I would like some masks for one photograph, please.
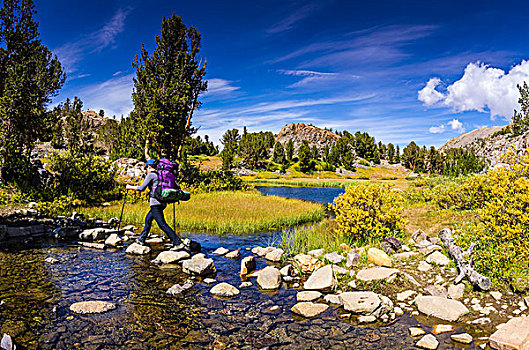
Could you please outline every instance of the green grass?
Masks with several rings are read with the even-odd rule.
[[[246,184],[257,186],[278,186],[301,187],[315,187],[338,188],[343,188],[352,185],[356,183],[352,181],[317,181],[299,180],[277,179],[253,179],[243,178]]]
[[[304,223],[320,221],[326,214],[326,209],[320,204],[271,196],[264,196],[254,192],[213,192],[193,195],[190,201],[176,205],[176,228],[181,231],[208,232],[221,234],[226,233],[241,234],[275,230],[287,227],[296,226]],[[126,204],[123,216],[123,222],[127,224],[142,224],[149,208],[148,203],[138,203],[134,204]],[[110,207],[85,208],[79,211],[91,217],[106,219],[115,216],[119,217],[122,203],[114,202]],[[165,211],[166,220],[172,227],[173,221],[172,204]]]

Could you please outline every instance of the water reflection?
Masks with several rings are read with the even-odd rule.
[[[346,191],[342,188],[328,188],[306,187],[298,187],[274,186],[270,187],[262,186],[256,186],[255,188],[265,195],[270,195],[316,202],[324,204],[332,203],[335,197]]]

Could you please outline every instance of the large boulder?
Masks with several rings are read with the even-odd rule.
[[[70,305],[70,311],[80,314],[90,314],[103,313],[115,309],[116,305],[112,303],[104,301],[85,301],[83,302],[78,302]]]
[[[327,304],[307,302],[301,302],[294,305],[291,309],[292,312],[302,316],[308,318],[314,317],[326,311],[329,307]]]
[[[345,310],[355,313],[368,315],[373,313],[381,304],[381,300],[377,294],[372,292],[346,292],[340,294],[340,298]]]
[[[216,284],[212,289],[211,287],[210,293],[215,296],[224,297],[232,297],[236,296],[240,294],[240,291],[235,287],[227,283],[223,283]]]
[[[85,241],[95,241],[102,240],[106,239],[109,235],[116,232],[115,230],[106,228],[95,228],[91,229],[83,230],[79,235],[79,239]]]
[[[159,253],[157,257],[153,260],[153,263],[158,264],[173,264],[185,259],[187,259],[191,256],[188,252],[184,251],[164,251],[160,253]]]
[[[313,272],[309,278],[304,284],[304,289],[311,290],[323,290],[321,291],[332,290],[338,284],[334,276],[334,273],[331,265],[327,265]]]
[[[276,268],[272,266],[268,266],[259,272],[257,279],[257,283],[261,289],[270,290],[278,289],[281,286],[282,278],[280,271]]]
[[[188,260],[184,260],[182,264],[182,268],[184,273],[203,276],[212,274],[216,273],[216,269],[214,263],[212,259],[207,259],[204,254],[197,254]]]
[[[393,278],[399,273],[398,269],[382,267],[374,267],[372,268],[368,268],[362,270],[357,273],[356,278],[364,282],[380,281],[382,280],[387,281]]]
[[[446,321],[453,322],[457,320],[462,316],[468,313],[469,311],[461,302],[443,297],[439,296],[420,296],[422,297],[417,297],[415,301],[419,311],[429,316],[433,316]]]
[[[141,245],[137,243],[132,243],[134,244],[129,245],[126,250],[125,252],[128,254],[139,255],[143,255],[147,254],[151,252],[151,248],[147,246]]]

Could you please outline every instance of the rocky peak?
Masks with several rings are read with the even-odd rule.
[[[509,133],[503,134],[494,134],[507,128],[509,126],[495,126],[493,127],[477,129],[459,136],[453,139],[449,140],[446,144],[441,147],[441,150],[446,150],[452,148],[461,148],[472,151],[477,155],[486,159],[491,167],[502,164],[502,157],[511,149],[517,150],[518,152],[522,152],[529,148],[529,131],[519,136],[513,136]]]
[[[329,147],[337,142],[340,137],[331,131],[322,129],[315,126],[302,123],[292,123],[283,127],[275,139],[276,142],[280,142],[284,147],[291,140],[293,141],[295,153],[297,153],[297,151],[301,145],[303,140],[307,140],[311,147],[315,145],[321,153],[325,147],[325,145],[329,145]]]

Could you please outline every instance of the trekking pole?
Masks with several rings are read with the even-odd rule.
[[[118,230],[116,231],[119,231],[121,226],[122,218],[123,213],[126,200],[126,196],[127,196],[128,191],[127,189],[124,195],[122,207],[120,217],[118,226]]]

